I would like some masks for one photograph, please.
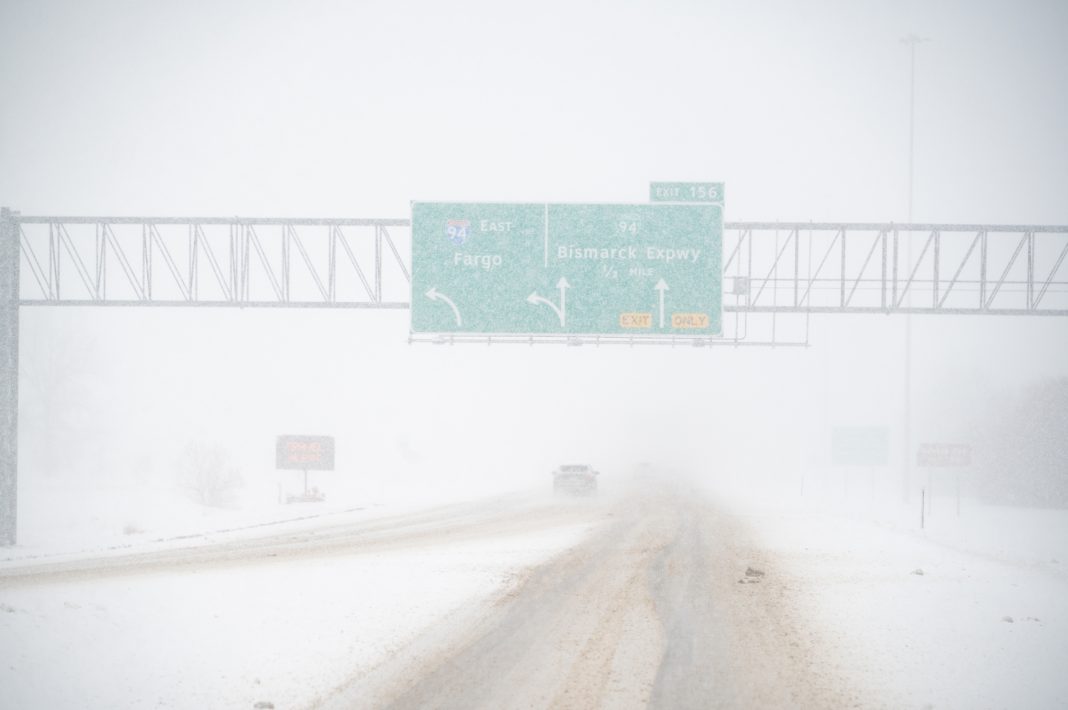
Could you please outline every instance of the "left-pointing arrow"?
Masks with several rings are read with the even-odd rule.
[[[425,295],[432,300],[445,302],[453,311],[456,321],[457,326],[462,326],[462,319],[459,310],[453,301],[443,294],[437,291],[435,287],[432,287]]]

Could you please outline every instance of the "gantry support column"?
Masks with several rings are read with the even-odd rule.
[[[19,292],[20,247],[17,214],[5,208],[0,211],[0,546],[14,545],[16,541],[17,511],[18,371]]]

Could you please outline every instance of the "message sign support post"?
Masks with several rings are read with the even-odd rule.
[[[960,516],[960,469],[971,466],[972,456],[971,445],[963,443],[926,442],[919,446],[916,457],[917,467],[927,468],[927,490],[929,494],[927,500],[927,515],[932,514],[933,498],[933,474],[936,469],[953,469],[955,478],[956,516]]]

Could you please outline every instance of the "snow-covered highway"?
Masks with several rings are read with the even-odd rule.
[[[851,511],[720,501],[680,480],[649,477],[591,499],[512,495],[388,514],[359,511],[75,555],[10,556],[0,566],[0,708],[499,708],[998,707],[1060,707],[1068,696],[1068,681],[1056,670],[1068,662],[1068,581],[1062,568],[1068,521],[1060,512],[966,507],[962,518],[936,517],[925,532]],[[1001,530],[995,540],[976,532]]]
[[[592,708],[841,707],[852,703],[847,685],[810,672],[798,646],[803,640],[786,607],[761,588],[764,572],[749,567],[750,556],[743,534],[691,489],[651,483],[618,500],[609,510],[610,521],[564,554],[528,572],[517,586],[485,605],[441,624],[375,673],[359,679],[332,698],[329,707],[460,708]]]

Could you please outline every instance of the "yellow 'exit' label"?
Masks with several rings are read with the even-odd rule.
[[[619,323],[622,328],[649,328],[652,324],[652,314],[639,312],[620,313]]]

